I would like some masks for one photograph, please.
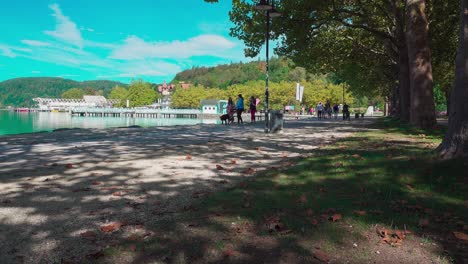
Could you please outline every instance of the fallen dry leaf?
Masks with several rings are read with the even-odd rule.
[[[342,167],[345,165],[341,162],[336,162],[335,164],[334,162],[334,167]]]
[[[230,163],[233,165],[237,164],[237,161],[233,159],[233,161],[232,159]]]
[[[414,191],[414,187],[412,185],[408,184],[404,185],[407,186],[405,187],[412,191]]]
[[[248,183],[246,182],[241,182],[240,184],[239,182],[239,187],[242,188],[247,188],[248,187]]]
[[[128,246],[128,250],[131,251],[135,251],[136,249],[136,245],[135,244],[131,244]]]
[[[101,227],[100,230],[105,233],[113,232],[119,229],[122,225],[122,223],[118,222],[113,222],[115,223],[108,224]]]
[[[429,226],[429,220],[426,218],[421,218],[419,221],[418,225],[421,227],[425,227]]]
[[[109,187],[101,187],[100,190],[113,190],[121,188],[118,186],[111,186]]]
[[[81,188],[75,189],[71,192],[84,192],[92,190],[88,187],[84,187],[86,188]]]
[[[220,165],[216,165],[216,169],[219,170],[225,170],[225,168],[224,167]]]
[[[314,224],[314,226],[318,225],[318,221],[315,219],[311,219],[310,221],[313,226]]]
[[[468,244],[468,234],[466,234],[462,232],[453,232],[453,233],[455,237],[463,242]]]
[[[92,185],[101,185],[104,183],[99,181],[98,181],[94,181],[93,180]]]
[[[394,232],[397,237],[402,240],[406,237],[405,232],[405,231],[398,230],[394,230],[396,231]]]
[[[334,222],[338,221],[342,219],[342,215],[340,214],[336,214],[332,215],[329,219],[330,220],[333,222]]]
[[[378,235],[382,238],[381,241],[382,243],[386,243],[394,247],[399,246],[401,246],[404,238],[405,238],[407,234],[411,234],[411,232],[406,230],[402,231],[403,230],[395,230],[393,231],[389,229],[383,229],[377,228],[376,230]]]
[[[424,211],[425,214],[432,215],[434,213],[432,209],[428,208],[425,208]]]
[[[255,174],[255,169],[251,168],[247,168],[249,169],[244,170],[244,174],[251,175]]]
[[[105,256],[104,255],[104,254],[102,250],[98,250],[100,251],[97,251],[93,253],[86,255],[87,258],[92,259],[97,259]]]
[[[303,204],[307,203],[308,200],[306,194],[302,194],[299,198],[298,201]]]
[[[284,225],[281,221],[280,217],[278,215],[275,215],[265,218],[266,222],[266,226],[269,232],[273,232],[275,231],[279,232],[284,230]]]
[[[356,214],[362,216],[367,214],[367,212],[363,210],[357,210],[353,212]]]
[[[317,249],[313,251],[313,254],[314,258],[315,258],[322,262],[327,263],[330,261],[330,258],[326,253],[319,249]]]
[[[66,168],[70,168],[69,169],[73,168],[73,164],[69,163],[67,165],[66,163]]]
[[[192,156],[189,154],[187,155],[186,156],[186,160],[192,160]]]
[[[84,238],[94,238],[98,235],[93,231],[88,231],[80,233],[80,236]]]
[[[223,256],[226,257],[230,257],[235,256],[239,254],[240,253],[232,249],[225,249],[223,252]]]

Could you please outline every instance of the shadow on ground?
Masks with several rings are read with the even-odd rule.
[[[7,137],[0,145],[0,195],[0,253],[5,263],[74,263],[93,262],[116,263],[146,263],[150,262],[179,263],[318,263],[317,251],[324,252],[336,263],[361,263],[378,259],[377,263],[423,263],[435,257],[460,263],[466,258],[466,246],[453,236],[454,231],[463,232],[466,221],[466,161],[443,162],[434,160],[432,140],[403,133],[380,123],[376,127],[367,122],[353,123],[297,121],[289,124],[289,133],[275,137],[261,135],[262,126],[220,128],[212,126],[148,129],[120,129],[96,131],[83,130],[58,132],[53,136],[47,134]],[[405,239],[402,246],[392,247],[382,243],[375,231],[377,226],[411,230],[414,234]],[[363,131],[366,126],[379,135],[364,134],[350,136],[350,132]],[[338,214],[343,217],[334,223],[328,219]],[[106,226],[116,230],[104,233],[101,228]],[[355,211],[365,211],[365,215],[357,215]]]

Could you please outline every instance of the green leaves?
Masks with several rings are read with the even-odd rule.
[[[82,99],[85,94],[85,92],[83,89],[77,88],[73,88],[64,92],[61,97],[65,99]]]
[[[152,89],[151,84],[142,80],[135,80],[131,82],[131,83],[128,90],[127,99],[130,100],[130,107],[137,107],[141,106],[150,105],[154,103],[158,96],[156,92]]]

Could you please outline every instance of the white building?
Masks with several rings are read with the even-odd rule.
[[[41,111],[67,111],[72,108],[79,107],[111,107],[115,104],[120,102],[120,100],[109,100],[102,96],[84,96],[83,99],[68,99],[46,98],[36,98],[32,99],[37,103],[37,108]]]

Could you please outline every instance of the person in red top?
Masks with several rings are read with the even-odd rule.
[[[234,104],[234,103],[231,97],[229,97],[228,100],[227,109],[227,113],[229,117],[229,122],[228,122],[229,124],[233,123],[234,119],[234,114],[236,110]]]
[[[255,123],[256,106],[257,105],[256,100],[253,96],[251,96],[250,100],[249,109],[250,107],[251,121],[253,123]]]

